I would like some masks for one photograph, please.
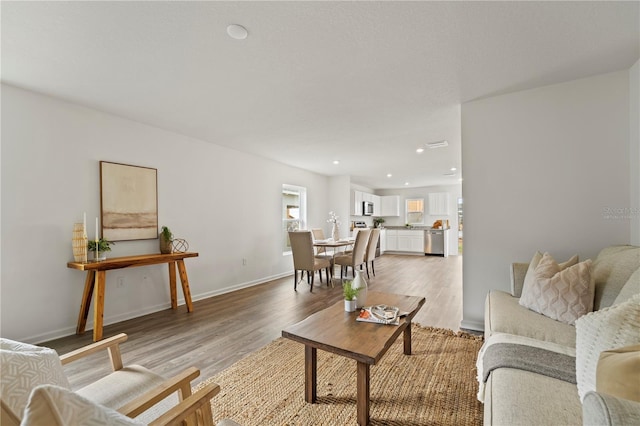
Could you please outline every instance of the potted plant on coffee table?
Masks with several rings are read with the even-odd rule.
[[[352,285],[352,281],[346,280],[343,285],[343,290],[345,309],[346,312],[354,312],[356,309],[356,298],[361,288],[354,288]]]

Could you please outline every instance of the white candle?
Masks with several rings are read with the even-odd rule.
[[[96,217],[95,224],[96,231],[95,236],[95,241],[97,242],[99,240],[98,221],[98,217]]]
[[[86,236],[86,212],[84,212],[83,215],[83,232],[85,238]]]

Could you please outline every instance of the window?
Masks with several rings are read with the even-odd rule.
[[[291,247],[288,235],[288,231],[295,231],[306,228],[306,188],[297,186],[284,184],[282,190],[282,228],[283,254],[291,254]]]
[[[406,199],[406,223],[412,225],[420,225],[424,224],[424,199],[420,198],[421,199]]]

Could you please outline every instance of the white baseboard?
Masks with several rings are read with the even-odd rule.
[[[483,322],[462,320],[460,326],[461,329],[465,329],[477,331],[484,331],[484,324]]]
[[[291,271],[258,279],[203,293],[192,295],[192,301],[196,301],[208,298],[265,283],[277,279],[283,278],[293,274],[293,269]],[[167,302],[142,309],[104,317],[104,326],[117,323],[167,309],[171,308],[171,303]],[[33,344],[41,343],[75,334],[76,328],[75,324],[71,326],[27,337],[16,339],[21,342]],[[85,334],[93,331],[93,321],[89,317],[85,329]],[[185,305],[185,298],[179,298],[177,302],[179,306]]]

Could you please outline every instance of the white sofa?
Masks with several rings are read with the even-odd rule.
[[[576,326],[554,320],[518,304],[529,263],[513,263],[511,271],[511,293],[494,290],[487,295],[485,307],[485,344],[479,354],[478,363],[480,391],[478,397],[484,404],[484,425],[569,425],[614,424],[617,420],[624,424],[640,424],[640,403],[623,400],[617,409],[605,407],[611,398],[594,393],[585,399],[584,415],[577,384],[518,368],[497,368],[491,371],[486,382],[479,376],[483,375],[483,353],[488,345],[495,342],[509,342],[541,348],[571,357],[576,357]],[[591,264],[591,276],[595,281],[594,311],[625,302],[640,291],[640,247],[628,246],[612,246],[602,250]],[[612,414],[599,419],[597,412],[612,410]],[[640,340],[640,330],[638,330],[638,344]]]

